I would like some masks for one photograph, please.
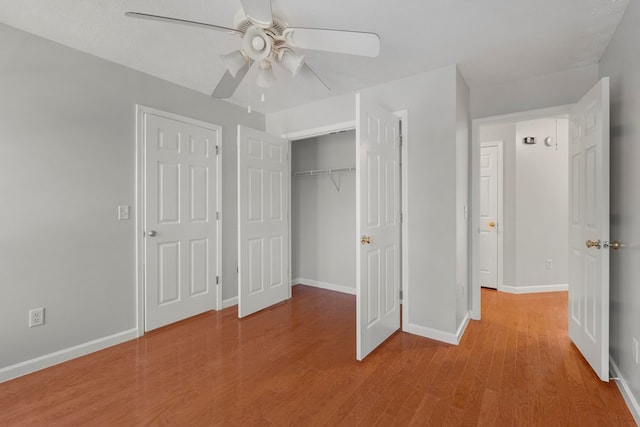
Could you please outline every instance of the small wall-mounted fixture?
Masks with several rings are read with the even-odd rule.
[[[537,142],[537,138],[535,137],[524,137],[523,140],[523,144],[530,145],[536,144]]]
[[[551,147],[554,143],[553,137],[547,137],[544,139],[544,143],[547,147]]]

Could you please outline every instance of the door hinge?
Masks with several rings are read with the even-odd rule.
[[[220,220],[220,213],[218,210],[216,213],[216,220]]]
[[[217,155],[221,154],[220,153],[220,146],[218,145],[217,144],[215,148],[216,154]]]
[[[216,285],[219,285],[219,278],[220,280],[219,276],[216,276]]]
[[[399,297],[401,301],[403,298],[403,291],[402,288],[399,292]]]
[[[401,224],[404,223],[404,217],[403,213],[400,213],[400,222]]]

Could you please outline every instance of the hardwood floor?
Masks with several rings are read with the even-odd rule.
[[[512,295],[482,289],[483,321],[471,322],[459,346],[451,346],[404,333],[395,334],[363,362],[355,361],[355,297],[298,285],[291,300],[240,321],[235,308],[204,314],[131,341],[0,385],[0,426],[180,425],[364,425],[463,425],[514,426],[537,425],[622,426],[635,424],[614,382],[602,384],[567,338],[567,293]]]

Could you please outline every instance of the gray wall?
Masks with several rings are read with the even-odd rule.
[[[135,104],[141,104],[223,126],[223,278],[225,299],[237,293],[236,267],[236,125],[240,123],[264,130],[264,116],[247,114],[243,109],[175,85],[0,24],[0,193],[3,207],[0,215],[0,368],[134,328],[136,311],[134,220],[117,221],[116,206],[135,204]],[[27,328],[28,309],[46,306],[46,325],[36,328]]]
[[[409,310],[404,322],[404,328],[410,326],[415,333],[430,334],[435,333],[455,334],[457,326],[456,317],[457,250],[456,239],[452,237],[457,225],[457,197],[456,193],[457,155],[456,138],[457,66],[451,65],[446,67],[366,89],[362,93],[389,111],[408,110],[407,135],[408,164],[403,165],[408,175],[408,210],[405,218],[408,222],[408,253],[403,255],[408,258],[408,285],[406,289],[408,300],[404,308]],[[267,131],[276,134],[285,134],[348,121],[355,119],[355,94],[346,94],[301,106],[293,109],[267,115]]]
[[[459,327],[468,313],[470,305],[469,280],[469,227],[468,212],[469,207],[470,169],[469,157],[470,149],[470,128],[469,89],[460,71],[457,68],[456,73],[456,206],[456,299],[456,325]]]
[[[640,5],[636,0],[628,4],[627,10],[617,30],[600,63],[601,75],[611,77],[611,196],[610,200],[611,218],[611,240],[619,240],[625,246],[617,252],[611,251],[610,305],[610,353],[635,396],[636,402],[640,402],[640,365],[633,363],[631,346],[632,338],[640,339],[640,213],[640,192],[637,187],[640,182],[640,169],[637,164],[640,157],[640,56],[638,52],[638,29],[640,25]]]
[[[569,247],[568,240],[569,233],[568,222],[568,118],[547,118],[516,122],[515,155],[515,187],[516,282],[511,285],[518,287],[529,287],[551,285],[567,285],[569,277],[568,262]],[[526,136],[537,137],[538,143],[534,145],[524,145],[521,140]],[[548,148],[543,142],[545,137],[552,137],[558,143]],[[547,268],[547,259],[552,260],[552,268]]]
[[[355,293],[356,261],[356,237],[355,172],[334,174],[334,178],[339,184],[339,192],[328,175],[306,176],[293,176],[292,181],[292,279],[306,279],[351,288]],[[355,167],[355,130],[344,132],[292,142],[292,172],[297,171]]]
[[[599,80],[598,64],[567,70],[556,73],[534,77],[514,82],[499,85],[484,87],[471,88],[471,98],[470,105],[472,118],[488,117],[502,114],[518,112],[575,103]]]

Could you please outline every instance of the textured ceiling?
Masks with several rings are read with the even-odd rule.
[[[374,59],[306,50],[307,61],[332,89],[331,95],[343,93],[457,63],[470,87],[486,86],[597,63],[617,26],[629,0],[400,0],[272,0],[274,13],[293,26],[357,30],[377,33],[381,39],[381,55]],[[212,92],[225,70],[218,56],[240,48],[240,38],[199,28],[126,18],[123,12],[134,11],[169,16],[232,27],[235,15],[242,9],[238,0],[0,0],[0,22],[207,94]],[[260,102],[261,91],[246,78],[231,101],[246,106],[252,96],[253,109],[267,113],[310,102],[324,96],[305,90],[282,69],[275,69],[279,84],[265,91],[265,102]]]

